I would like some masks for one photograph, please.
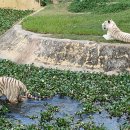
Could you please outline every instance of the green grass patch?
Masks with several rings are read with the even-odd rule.
[[[82,40],[87,40],[85,39],[99,41],[105,42],[104,41],[109,42],[103,39],[102,36],[102,35],[106,33],[102,30],[101,25],[104,21],[108,19],[112,19],[116,22],[120,29],[126,32],[130,33],[130,21],[129,23],[130,15],[130,9],[128,9],[125,11],[123,11],[115,13],[101,14],[103,15],[97,14],[92,14],[91,12],[77,13],[71,13],[67,11],[67,6],[71,3],[61,3],[57,5],[50,5],[48,6],[43,10],[37,14],[26,19],[24,21],[22,24],[23,28],[27,30],[29,30],[35,32],[48,34],[52,34],[52,37],[65,38],[76,39],[78,38]]]
[[[12,25],[20,19],[33,12],[28,10],[26,11],[15,10],[9,9],[0,9],[0,34],[1,34],[7,30],[12,27]]]
[[[57,94],[59,94],[63,96],[68,96],[74,99],[76,99],[83,103],[83,110],[76,114],[80,115],[85,114],[90,114],[96,112],[101,111],[105,109],[109,112],[111,116],[115,116],[119,117],[125,114],[127,114],[126,115],[129,121],[130,113],[130,74],[128,73],[119,74],[118,76],[114,75],[109,76],[102,73],[88,73],[78,72],[64,71],[52,69],[39,68],[35,67],[32,65],[18,65],[6,60],[0,60],[0,76],[10,76],[20,80],[27,85],[28,89],[30,90],[32,94],[39,91],[42,96],[49,96],[47,97],[53,96]],[[51,120],[51,114],[53,113],[49,113],[45,112],[47,113],[42,113],[42,117],[44,117],[40,120]],[[57,122],[58,123],[55,127],[59,128],[58,124],[62,123],[68,126],[68,123],[63,120],[65,119],[58,119]],[[44,128],[48,127],[47,123],[42,121],[40,127]],[[54,108],[49,108],[49,111],[56,111],[59,109],[52,107]],[[88,124],[83,124],[79,122],[81,126],[83,125],[84,127],[89,128]],[[98,128],[92,124],[90,124],[94,127],[86,130],[92,130]],[[101,106],[94,104],[98,102]],[[4,115],[0,113],[0,116]],[[48,115],[48,117],[46,116],[44,115]],[[129,125],[126,127],[130,127]],[[51,128],[54,126],[50,126]],[[0,122],[1,124],[1,119]],[[102,127],[101,128],[104,130]]]

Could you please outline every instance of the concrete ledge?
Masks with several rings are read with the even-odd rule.
[[[55,68],[64,69],[68,69],[80,71],[89,71],[87,70],[94,71],[102,72],[119,71],[130,70],[130,45],[128,44],[122,44],[116,43],[118,44],[102,43],[97,43],[93,41],[89,41],[83,40],[85,41],[76,40],[62,39],[48,38],[41,34],[38,34],[23,30],[20,25],[16,25],[8,31],[3,35],[0,38],[0,58],[9,59],[16,62],[16,63],[29,64],[33,63],[37,66],[41,66]]]

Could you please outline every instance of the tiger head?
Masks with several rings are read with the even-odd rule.
[[[112,20],[108,20],[106,21],[102,24],[102,28],[103,30],[107,30],[113,28],[113,27],[117,27],[115,22]]]

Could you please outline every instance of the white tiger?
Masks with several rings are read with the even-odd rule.
[[[126,33],[122,31],[117,27],[116,23],[112,20],[107,20],[109,21],[105,21],[102,25],[102,29],[105,30],[107,30],[107,34],[103,35],[103,37],[107,40],[115,40],[113,39],[118,40],[125,42],[130,42],[130,34],[128,33]]]
[[[1,96],[5,95],[6,97],[9,101],[9,102],[15,104],[13,103],[18,103],[18,102],[23,100],[21,99],[28,98],[34,98],[29,92],[24,84],[19,80],[9,77],[3,76],[4,77],[0,77],[0,96]],[[24,93],[24,95],[21,94]]]

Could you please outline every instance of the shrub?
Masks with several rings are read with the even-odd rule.
[[[68,10],[72,12],[82,12],[89,11],[95,13],[110,13],[117,12],[128,9],[130,6],[130,2],[122,2],[124,1],[116,2],[111,2],[108,0],[73,0],[71,4],[69,5]]]
[[[15,22],[29,14],[33,12],[28,10],[24,11],[19,10],[7,9],[0,9],[0,35],[2,33],[11,27]]]
[[[110,5],[105,6],[107,5],[102,5],[100,8],[99,12],[106,13],[112,13],[117,12],[128,9],[130,6],[130,4],[126,3],[121,2],[123,3],[118,3]],[[98,12],[98,9],[95,10]],[[104,9],[104,7],[105,7],[105,8]]]

